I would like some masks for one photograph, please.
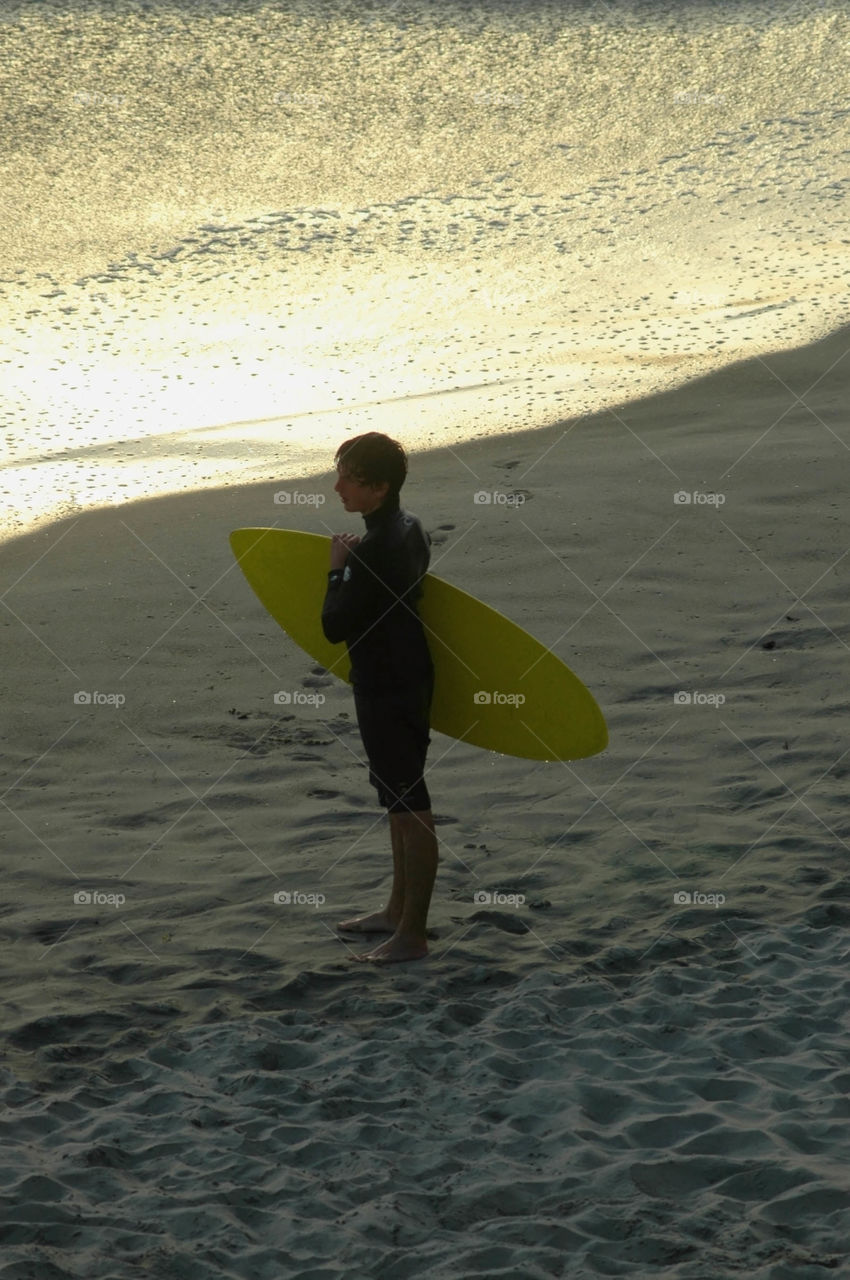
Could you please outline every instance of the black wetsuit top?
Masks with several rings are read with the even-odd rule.
[[[346,641],[351,662],[351,678],[356,692],[363,694],[392,694],[417,689],[432,679],[433,668],[424,629],[416,608],[430,559],[430,538],[416,517],[401,510],[397,498],[387,500],[378,509],[364,516],[367,532],[348,556],[344,569],[330,570],[321,621],[325,637],[332,642]]]

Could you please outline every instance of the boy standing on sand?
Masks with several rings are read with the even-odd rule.
[[[392,936],[357,959],[379,962],[415,960],[427,955],[426,920],[439,859],[429,794],[423,776],[429,737],[429,714],[433,688],[433,666],[416,605],[430,558],[430,540],[417,518],[400,509],[399,493],[407,473],[407,457],[401,444],[381,433],[369,432],[342,444],[335,457],[339,477],[334,487],[346,511],[364,515],[366,535],[338,534],[332,537],[330,569],[322,616],[323,631],[329,642],[347,642],[358,725],[369,764],[369,778],[389,816],[394,879],[387,906],[375,913],[341,922],[339,929],[359,933],[383,932]]]

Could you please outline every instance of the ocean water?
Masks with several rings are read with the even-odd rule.
[[[736,359],[808,342],[846,321],[848,285],[848,5],[825,0],[768,3],[463,3],[399,0],[282,2],[0,2],[0,78],[6,123],[0,134],[0,317],[3,421],[2,532],[8,536],[76,511],[157,494],[326,471],[338,440],[361,429],[386,429],[418,448],[553,423],[654,392]]]

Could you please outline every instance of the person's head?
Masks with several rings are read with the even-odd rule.
[[[382,433],[368,432],[343,443],[336,452],[335,459],[338,475],[334,490],[339,494],[346,511],[368,514],[387,501],[398,502],[399,493],[407,474],[407,456],[401,444]]]

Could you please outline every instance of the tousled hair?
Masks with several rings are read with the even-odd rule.
[[[388,487],[387,497],[397,497],[406,477],[408,468],[407,454],[399,442],[379,432],[367,432],[343,443],[336,452],[335,463],[343,465],[362,483],[377,485],[387,481]]]

